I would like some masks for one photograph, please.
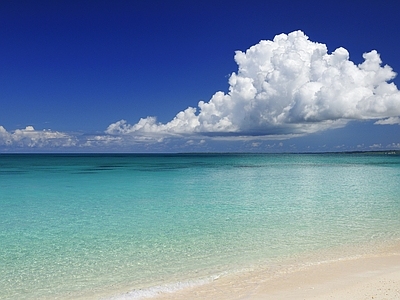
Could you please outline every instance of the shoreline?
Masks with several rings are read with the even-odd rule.
[[[330,299],[400,299],[400,246],[396,252],[376,255],[369,255],[295,266],[287,266],[280,270],[278,269],[271,273],[264,271],[254,271],[222,276],[208,284],[184,289],[170,293],[164,293],[150,298],[159,300],[204,299],[233,300],[245,299],[250,300],[273,299],[313,299],[317,300]]]
[[[116,300],[135,300],[140,299],[163,300],[249,300],[280,299],[284,300],[311,299],[317,300],[334,299],[350,299],[354,300],[375,299],[400,299],[400,240],[392,240],[391,242],[366,248],[345,248],[349,250],[342,253],[343,249],[331,249],[323,252],[306,254],[270,265],[258,266],[234,272],[223,273],[219,275],[192,281],[184,281],[119,293],[106,297],[93,297],[89,299]]]

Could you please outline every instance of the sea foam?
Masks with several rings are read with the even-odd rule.
[[[174,283],[167,284],[140,289],[136,289],[123,294],[118,295],[107,298],[101,300],[135,300],[152,298],[158,296],[162,294],[174,293],[185,289],[190,288],[196,287],[211,283],[221,277],[223,274],[216,275],[207,277],[196,280],[181,281]]]

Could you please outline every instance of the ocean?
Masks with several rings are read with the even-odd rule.
[[[287,154],[0,154],[0,299],[136,299],[151,298],[163,292],[172,292],[189,286],[206,284],[221,276],[261,268],[273,268],[286,261],[298,258],[326,259],[328,253],[335,259],[375,251],[381,246],[400,242],[400,154],[365,153]]]

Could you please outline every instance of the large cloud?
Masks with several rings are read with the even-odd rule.
[[[238,71],[229,77],[229,93],[216,92],[208,102],[199,101],[198,109],[190,107],[178,113],[173,120],[164,124],[158,123],[155,117],[147,117],[132,126],[123,120],[113,123],[107,128],[106,133],[113,135],[148,136],[158,137],[167,135],[190,136],[196,135],[224,137],[266,137],[281,138],[302,135],[327,129],[344,126],[349,120],[385,119],[394,120],[400,115],[400,93],[395,84],[390,82],[396,75],[388,65],[382,66],[379,54],[374,50],[363,55],[364,62],[358,65],[349,60],[349,52],[342,47],[329,54],[326,45],[310,41],[302,31],[296,31],[287,35],[283,34],[278,35],[272,40],[263,40],[251,47],[246,52],[236,51],[235,60],[238,65]],[[389,121],[379,121],[375,124],[388,124]]]

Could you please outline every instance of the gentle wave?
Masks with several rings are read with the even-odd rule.
[[[166,294],[173,293],[189,288],[197,287],[203,285],[208,284],[221,277],[224,274],[219,274],[221,275],[216,275],[196,280],[186,281],[182,281],[174,283],[157,286],[153,286],[148,288],[140,289],[136,289],[123,294],[114,296],[110,298],[104,298],[101,300],[135,300],[153,298],[162,294]]]

